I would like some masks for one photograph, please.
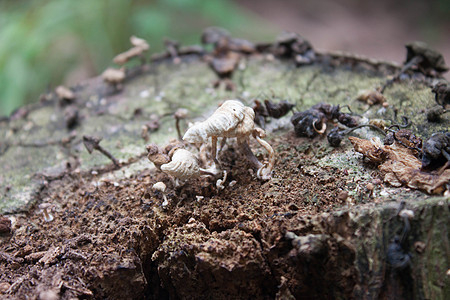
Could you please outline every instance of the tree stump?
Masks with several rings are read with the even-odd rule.
[[[291,56],[281,57],[262,49],[241,54],[231,77],[232,90],[212,87],[217,78],[203,53],[180,54],[175,61],[170,55],[156,58],[146,65],[130,69],[121,89],[104,83],[100,77],[87,80],[72,88],[75,99],[62,100],[52,93],[43,96],[39,104],[22,108],[0,123],[0,213],[4,214],[0,235],[0,294],[6,297],[56,298],[163,299],[448,299],[450,295],[449,280],[449,198],[404,187],[394,187],[386,183],[376,167],[366,162],[346,139],[339,148],[330,147],[324,134],[312,139],[295,136],[289,116],[268,120],[266,127],[268,141],[276,151],[277,161],[271,181],[260,181],[232,140],[219,153],[219,159],[229,175],[223,190],[217,189],[214,179],[196,178],[177,188],[168,176],[157,169],[146,158],[145,145],[150,142],[163,146],[177,136],[173,114],[179,108],[189,109],[188,118],[179,123],[186,130],[188,121],[205,120],[224,99],[238,99],[251,107],[255,99],[276,102],[287,100],[295,104],[295,110],[305,110],[321,102],[351,107],[352,112],[387,125],[400,121],[400,115],[411,119],[411,130],[423,139],[435,132],[449,129],[448,115],[438,123],[427,122],[425,110],[436,105],[429,83],[434,79],[417,72],[405,73],[383,91],[390,106],[370,105],[356,100],[359,91],[379,87],[400,71],[402,66],[340,53],[317,53],[311,64],[302,65]],[[100,145],[119,161],[119,168],[99,151],[88,152],[83,145],[83,136],[102,137]],[[398,242],[406,225],[398,214],[402,206],[415,212],[409,223],[410,229],[402,244]],[[151,189],[158,180],[166,183],[169,206],[162,207],[162,193]],[[354,135],[364,138],[376,136],[371,130],[359,130]],[[267,154],[251,144],[258,158],[264,158]],[[401,265],[392,262],[392,251],[400,255]]]

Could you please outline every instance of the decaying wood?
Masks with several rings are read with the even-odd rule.
[[[438,104],[431,88],[436,78],[420,73],[420,65],[407,71],[384,88],[385,107],[373,99],[368,104],[357,100],[359,90],[375,90],[403,69],[399,65],[347,55],[314,51],[310,44],[298,35],[287,34],[274,43],[255,45],[231,39],[228,51],[239,55],[239,63],[231,63],[233,89],[213,88],[219,77],[203,57],[204,49],[175,47],[149,64],[130,69],[120,74],[121,89],[112,87],[100,78],[90,79],[71,89],[74,95],[69,105],[77,109],[77,120],[69,129],[64,114],[65,104],[49,93],[42,103],[20,109],[9,118],[0,122],[0,211],[5,216],[0,234],[0,297],[39,297],[133,299],[189,298],[224,299],[393,299],[446,299],[450,293],[448,282],[449,249],[448,245],[449,205],[445,194],[447,169],[434,182],[428,177],[411,181],[409,170],[421,168],[410,149],[359,143],[354,149],[383,167],[377,168],[363,161],[346,140],[337,149],[329,146],[323,131],[312,137],[295,137],[289,114],[280,118],[264,116],[267,138],[277,155],[271,181],[260,182],[251,166],[238,151],[239,145],[231,139],[223,143],[218,159],[228,174],[219,183],[207,178],[192,178],[189,184],[177,188],[159,168],[170,161],[170,148],[163,149],[172,137],[177,139],[176,120],[171,117],[178,108],[189,109],[185,123],[205,120],[224,99],[238,99],[250,107],[258,100],[273,103],[293,103],[295,111],[302,111],[322,102],[343,106],[348,104],[354,113],[375,123],[393,125],[403,114],[411,119],[411,130],[424,139],[433,133],[448,130],[448,115],[443,114],[438,122],[427,122],[425,110]],[[102,137],[102,145],[119,162],[115,165],[99,152],[88,153],[83,147],[83,136]],[[52,204],[52,221],[45,220],[37,206],[43,202]],[[378,133],[360,128],[351,133],[366,141]],[[153,187],[156,182],[164,182],[164,197]],[[141,134],[151,119],[159,125]],[[206,150],[198,163],[211,158]],[[408,217],[401,213],[405,208],[413,212]],[[156,168],[146,158],[148,143],[149,156]],[[398,163],[405,170],[398,174]],[[248,149],[258,149],[251,142]],[[257,158],[265,154],[254,152]]]

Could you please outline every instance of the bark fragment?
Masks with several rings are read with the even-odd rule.
[[[360,139],[355,137],[348,137],[353,145],[355,150],[369,159],[371,163],[379,164],[378,168],[384,175],[384,181],[396,187],[405,186],[424,191],[430,194],[441,194],[448,190],[448,185],[450,181],[450,169],[446,169],[440,172],[427,172],[421,171],[422,162],[413,154],[411,149],[406,148],[396,143],[392,145],[383,145],[380,140],[375,139],[369,140]]]

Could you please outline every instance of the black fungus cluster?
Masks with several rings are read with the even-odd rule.
[[[260,101],[256,100],[253,109],[255,112],[255,122],[260,126],[264,128],[266,122],[266,118],[270,118],[269,117],[278,119],[284,116],[289,112],[290,112],[295,105],[285,100],[283,100],[278,103],[274,103],[268,100],[264,100],[264,106]]]
[[[326,122],[325,115],[321,112],[312,108],[305,111],[295,113],[291,118],[291,122],[294,126],[294,129],[297,136],[301,137],[305,137],[312,138],[318,135],[320,130],[324,127]]]
[[[414,42],[405,45],[407,51],[407,55],[405,65],[411,62],[416,61],[414,63],[419,70],[420,71],[425,74],[428,74],[433,71],[440,73],[444,72],[448,70],[443,57],[442,54],[431,48],[426,44],[422,42]]]
[[[300,137],[307,137],[312,138],[316,136],[321,132],[328,121],[335,120],[344,125],[351,128],[358,126],[358,120],[353,116],[349,114],[341,112],[339,105],[333,105],[325,103],[320,103],[313,106],[309,109],[305,111],[295,113],[291,119],[291,122],[294,126],[296,135]],[[334,143],[338,143],[339,138],[343,138],[339,133],[338,129],[333,129],[331,133],[331,138]]]
[[[404,249],[401,243],[400,244],[400,239],[399,237],[395,237],[391,243],[389,243],[387,250],[387,256],[386,254],[387,261],[391,267],[395,270],[400,271],[404,270],[410,266],[411,264],[411,258],[410,254],[406,251]]]
[[[434,84],[432,88],[432,92],[435,94],[435,101],[440,105],[446,108],[450,105],[450,85],[447,81],[441,80]]]
[[[275,44],[273,47],[272,51],[276,56],[284,58],[294,58],[297,65],[304,65],[314,63],[316,56],[313,48],[309,41],[308,41],[298,34],[291,32],[284,32],[278,36]]]
[[[431,170],[436,169],[446,164],[450,159],[450,132],[442,132],[438,133],[435,133],[428,139],[423,143],[422,152],[422,169],[427,170]]]
[[[330,130],[330,131],[327,135],[327,139],[329,143],[332,147],[339,147],[339,146],[344,138],[345,137],[345,133],[344,131],[339,129],[337,126]]]
[[[428,121],[438,123],[442,121],[442,116],[446,113],[450,111],[445,109],[442,106],[438,105],[431,108],[426,111],[426,116]],[[450,103],[450,96],[449,98],[449,105]]]

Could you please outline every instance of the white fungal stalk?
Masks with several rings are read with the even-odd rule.
[[[227,172],[225,171],[223,171],[223,177],[222,179],[218,179],[216,182],[216,186],[218,190],[223,190],[225,188],[224,183],[226,182],[227,176]]]
[[[45,223],[46,222],[50,222],[54,220],[54,218],[50,211],[51,207],[52,207],[51,204],[47,203],[43,203],[39,205],[40,210],[41,208],[41,212],[43,215]]]
[[[258,143],[266,149],[269,153],[269,158],[268,162],[264,163],[264,165],[258,169],[257,173],[257,177],[263,180],[267,180],[271,178],[271,173],[273,169],[275,162],[275,154],[272,148],[269,143],[268,143],[256,135],[255,137]]]
[[[155,190],[160,191],[162,193],[164,202],[163,200],[162,206],[164,207],[168,205],[168,201],[167,197],[165,193],[166,189],[166,185],[162,182],[158,182],[154,184],[152,188]]]

